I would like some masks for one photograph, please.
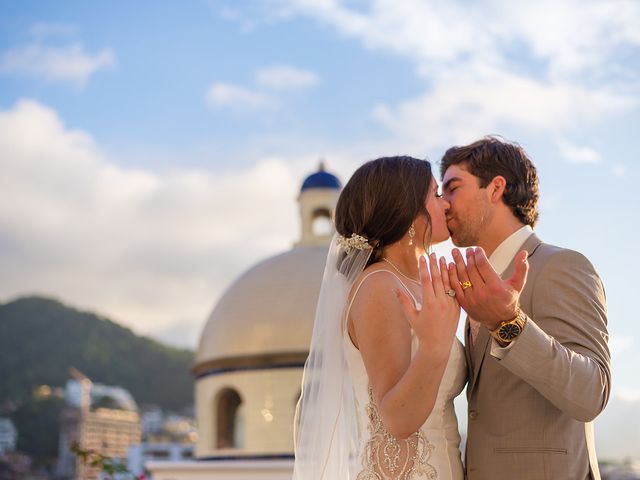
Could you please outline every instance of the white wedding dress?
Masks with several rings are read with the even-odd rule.
[[[463,346],[459,340],[454,340],[447,365],[440,385],[433,410],[421,428],[407,439],[397,439],[385,431],[373,399],[366,370],[359,351],[353,344],[346,329],[343,333],[345,356],[354,391],[360,442],[357,449],[357,457],[350,461],[351,478],[357,480],[463,480],[464,476],[460,448],[460,437],[453,403],[453,399],[462,391],[466,382],[467,372],[466,361]],[[351,304],[360,287],[368,276],[380,272],[386,272],[396,277],[403,285],[418,307],[419,303],[411,291],[397,275],[389,270],[377,270],[365,276],[358,284],[351,300]],[[419,341],[412,331],[412,355],[416,350]]]

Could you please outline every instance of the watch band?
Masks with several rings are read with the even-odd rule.
[[[513,319],[501,322],[495,329],[490,331],[490,334],[498,341],[509,344],[516,340],[522,332],[526,324],[527,319],[526,315],[519,307],[517,313]]]

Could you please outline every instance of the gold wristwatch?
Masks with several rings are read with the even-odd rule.
[[[520,335],[524,328],[527,320],[527,317],[522,310],[518,308],[517,314],[513,319],[501,322],[496,329],[490,331],[490,334],[497,340],[504,343],[511,343]]]

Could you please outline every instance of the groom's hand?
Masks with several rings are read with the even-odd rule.
[[[514,274],[507,280],[501,279],[490,263],[482,248],[467,248],[466,253],[466,265],[462,253],[457,249],[453,249],[452,253],[454,261],[448,268],[451,280],[451,285],[456,293],[456,299],[469,316],[492,330],[496,328],[500,322],[513,319],[517,314],[520,295],[525,285],[528,271],[527,252],[522,250],[516,255]]]

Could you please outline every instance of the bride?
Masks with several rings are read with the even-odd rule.
[[[460,440],[452,399],[461,392],[466,381],[466,367],[462,344],[455,337],[461,309],[451,288],[446,261],[428,253],[430,245],[449,238],[445,217],[448,203],[439,195],[429,162],[409,157],[385,157],[366,163],[357,170],[342,191],[335,212],[336,233],[330,247],[317,309],[309,356],[305,366],[302,395],[296,411],[294,480],[415,480],[419,479],[460,480],[464,477],[459,448]]]

